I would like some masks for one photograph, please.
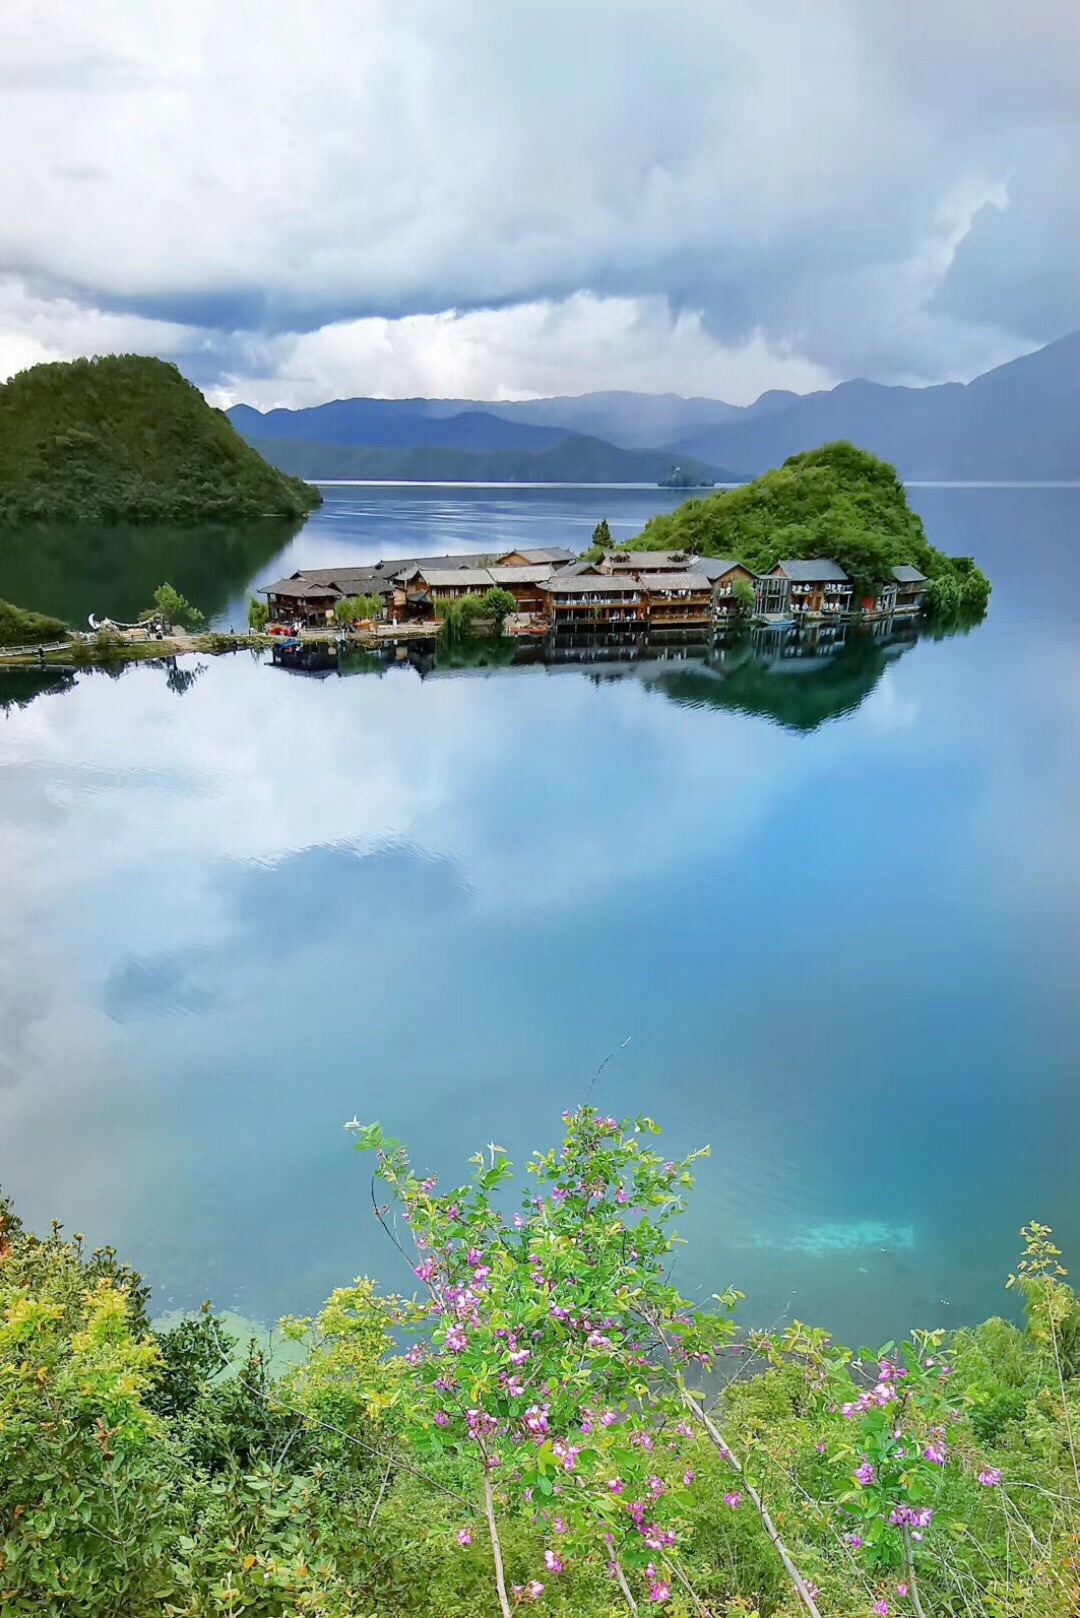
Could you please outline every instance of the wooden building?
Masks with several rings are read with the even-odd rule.
[[[901,565],[892,569],[895,587],[894,610],[899,613],[916,614],[922,610],[928,579],[913,565]]]
[[[829,615],[846,613],[851,611],[853,591],[850,579],[838,563],[825,559],[786,559],[758,578],[755,584],[755,612],[762,617],[797,617],[805,615]]]
[[[602,571],[614,574],[633,574],[641,576],[657,573],[669,573],[688,569],[698,561],[683,551],[617,549],[607,551],[598,565]]]
[[[649,628],[694,627],[710,625],[713,617],[713,585],[704,573],[693,571],[650,573],[640,578],[641,588],[646,597]]]
[[[271,620],[289,625],[298,624],[309,627],[325,625],[328,614],[332,616],[334,606],[341,593],[330,584],[312,580],[301,574],[297,574],[260,589],[260,593],[265,595]]]
[[[734,585],[741,580],[756,587],[756,575],[742,563],[730,559],[708,558],[695,559],[693,571],[704,575],[709,579],[712,591],[713,618],[721,624],[738,616],[739,602],[734,592]]]
[[[515,598],[515,611],[520,614],[543,615],[547,609],[547,600],[542,587],[556,569],[549,562],[529,565],[492,565],[489,571],[492,585],[506,590]]]
[[[596,626],[628,626],[646,623],[648,611],[646,598],[640,581],[634,577],[606,576],[599,573],[581,573],[568,577],[561,571],[552,575],[540,588],[548,603],[548,616],[553,630]]]

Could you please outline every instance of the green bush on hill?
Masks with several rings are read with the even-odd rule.
[[[0,521],[179,522],[256,519],[270,515],[298,517],[322,502],[317,490],[269,465],[171,364],[152,358],[124,355],[35,366],[0,386]]]
[[[46,644],[64,640],[69,634],[67,626],[59,619],[22,609],[0,599],[0,646],[14,646]]]
[[[920,517],[909,507],[904,488],[893,467],[849,443],[840,441],[789,457],[784,464],[743,486],[685,502],[672,512],[652,516],[633,547],[688,551],[701,555],[736,559],[762,573],[784,558],[830,558],[844,568],[854,582],[858,596],[875,596],[897,565],[912,564],[928,576],[928,599],[935,612],[954,613],[985,610],[991,584],[970,558],[952,558],[929,544]]]
[[[0,1197],[0,1609],[27,1618],[299,1618],[486,1618],[497,1613],[492,1544],[497,1532],[514,1603],[559,1618],[611,1618],[628,1608],[608,1570],[617,1555],[640,1604],[682,1618],[697,1614],[865,1618],[872,1613],[1058,1618],[1077,1612],[1077,1434],[1080,1430],[1080,1309],[1046,1227],[1030,1224],[1012,1286],[1025,1305],[1026,1325],[1001,1320],[851,1354],[803,1324],[743,1339],[744,1354],[709,1355],[709,1427],[696,1396],[671,1403],[709,1342],[724,1345],[733,1293],[698,1311],[670,1285],[671,1218],[693,1178],[640,1141],[652,1120],[614,1122],[580,1111],[568,1120],[565,1149],[534,1154],[519,1216],[529,1235],[503,1224],[492,1195],[513,1170],[479,1155],[472,1182],[439,1196],[397,1158],[417,1220],[449,1220],[456,1233],[446,1248],[425,1242],[415,1303],[384,1295],[365,1279],[336,1290],[314,1320],[281,1323],[305,1356],[276,1372],[253,1343],[245,1356],[209,1309],[164,1331],[151,1328],[147,1287],[107,1249],[91,1253],[56,1227],[44,1241],[27,1233]],[[468,1266],[476,1288],[431,1326],[426,1287],[436,1264]],[[776,1548],[780,1534],[812,1604],[800,1605]],[[669,1337],[655,1339],[650,1307],[680,1310]],[[620,1312],[597,1330],[590,1299],[600,1288]],[[575,1267],[577,1220],[588,1223],[589,1263]],[[562,1165],[572,1152],[595,1173],[579,1185]],[[510,1349],[527,1308],[529,1349]],[[631,1214],[626,1191],[646,1202]]]

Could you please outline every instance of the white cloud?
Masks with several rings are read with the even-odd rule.
[[[367,367],[388,344],[387,374],[423,373],[406,327],[352,329],[361,317],[442,316],[442,328],[422,327],[436,375],[497,377],[517,394],[569,384],[525,381],[544,369],[535,349],[504,365],[473,362],[470,342],[513,340],[539,317],[566,331],[579,295],[592,294],[586,387],[637,374],[640,386],[698,386],[654,378],[665,358],[619,326],[628,308],[659,330],[655,310],[690,311],[668,329],[682,376],[710,372],[689,353],[696,329],[744,366],[776,360],[765,382],[785,384],[784,361],[802,355],[811,370],[926,378],[969,373],[1033,341],[1074,308],[1079,246],[1072,205],[1080,56],[1068,8],[1037,0],[1021,39],[1005,1],[939,0],[927,33],[923,0],[899,13],[846,0],[652,4],[642,0],[551,0],[541,9],[481,0],[313,0],[300,9],[193,0],[40,2],[8,19],[0,84],[9,130],[8,159],[0,173],[0,270],[23,278],[40,297],[88,310],[156,320],[134,334],[164,351],[189,327],[207,379],[236,370],[247,352],[272,377],[257,344],[263,334],[321,331],[326,380],[339,373],[333,342],[359,343]],[[995,195],[1014,176],[989,248],[976,228],[959,251],[977,323],[948,303],[957,197]],[[1016,235],[1036,185],[1039,205],[1038,264]],[[314,370],[320,346],[287,341],[277,357]],[[7,363],[36,352],[12,327]]]
[[[773,385],[803,392],[835,381],[825,369],[768,342],[758,331],[741,344],[725,346],[706,332],[700,312],[673,315],[663,299],[603,298],[580,293],[559,302],[543,301],[506,308],[409,316],[395,321],[374,317],[330,325],[311,333],[289,334],[247,347],[211,397],[222,406],[241,400],[265,408],[304,405],[351,394],[497,399],[584,392],[609,388],[705,395],[745,404]]]

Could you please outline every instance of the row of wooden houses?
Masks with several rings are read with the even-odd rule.
[[[757,574],[738,561],[660,551],[609,551],[599,560],[587,560],[561,548],[514,550],[490,557],[473,554],[402,558],[361,566],[302,570],[263,588],[272,618],[293,625],[321,625],[333,617],[338,601],[357,596],[377,597],[383,619],[401,624],[435,617],[440,603],[502,587],[514,598],[516,616],[558,629],[627,626],[694,629],[727,623],[742,615],[767,623],[838,619],[858,612],[876,615],[917,614],[922,606],[927,578],[912,566],[894,567],[892,580],[873,597],[856,597],[852,581],[840,565],[827,559],[781,561],[766,573]]]

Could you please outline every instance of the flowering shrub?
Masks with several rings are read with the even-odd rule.
[[[664,1278],[673,1241],[670,1222],[681,1209],[696,1154],[678,1162],[663,1159],[645,1144],[657,1128],[647,1117],[624,1124],[586,1108],[564,1115],[565,1138],[560,1150],[535,1155],[527,1169],[534,1182],[509,1219],[495,1199],[514,1171],[500,1146],[475,1156],[473,1182],[440,1194],[433,1179],[417,1177],[402,1146],[374,1125],[358,1129],[357,1146],[376,1153],[376,1171],[411,1234],[410,1265],[425,1295],[398,1319],[415,1337],[404,1358],[415,1374],[400,1392],[401,1432],[415,1453],[452,1454],[475,1465],[501,1609],[538,1597],[537,1583],[561,1575],[576,1556],[603,1556],[613,1579],[629,1594],[628,1578],[654,1603],[671,1596],[672,1562],[693,1477],[684,1452],[694,1433],[666,1362],[707,1367],[734,1330],[727,1312],[697,1313]],[[524,1511],[551,1533],[536,1578],[506,1589],[496,1513]],[[670,1343],[669,1356],[655,1357],[658,1332]],[[389,1203],[378,1211],[391,1232]]]
[[[1076,1429],[1080,1419],[1080,1312],[1045,1227],[1031,1225],[1017,1280],[1029,1311],[1026,1329],[1003,1320],[851,1354],[807,1326],[730,1343],[733,1293],[693,1310],[668,1283],[674,1227],[693,1163],[662,1160],[648,1119],[621,1125],[585,1110],[568,1117],[562,1147],[532,1159],[526,1194],[515,1200],[509,1163],[494,1143],[474,1161],[472,1182],[441,1195],[433,1179],[416,1177],[397,1143],[367,1131],[385,1197],[378,1212],[415,1272],[413,1300],[382,1296],[368,1280],[337,1290],[314,1320],[285,1324],[307,1347],[305,1360],[276,1377],[255,1344],[240,1358],[209,1311],[163,1333],[150,1329],[144,1285],[109,1253],[24,1235],[0,1198],[0,1606],[5,1618],[226,1618],[478,1617],[535,1608],[538,1618],[608,1618],[627,1607],[714,1618],[871,1618],[1063,1618],[1080,1610]]]

